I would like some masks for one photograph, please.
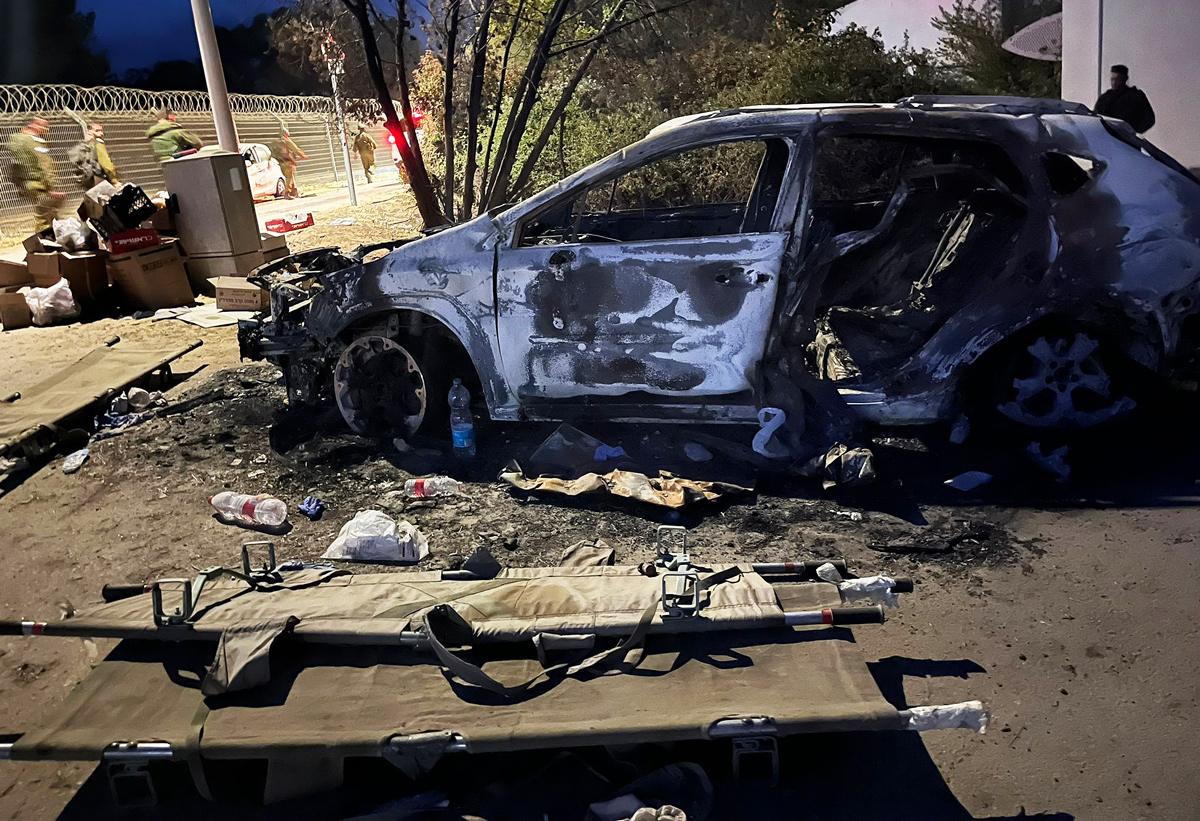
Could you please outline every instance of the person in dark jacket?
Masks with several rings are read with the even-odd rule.
[[[1155,114],[1145,93],[1136,87],[1129,85],[1129,69],[1126,65],[1118,64],[1111,67],[1110,88],[1101,95],[1093,109],[1098,114],[1123,120],[1139,133],[1146,133],[1155,123]]]

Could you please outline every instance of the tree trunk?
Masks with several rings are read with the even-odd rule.
[[[382,62],[368,10],[369,0],[341,0],[345,6],[356,19],[361,33],[368,72],[377,93],[385,118],[385,127],[396,139],[396,146],[406,169],[418,210],[426,227],[434,227],[445,224],[446,220],[438,206],[434,191],[423,162],[414,151],[408,139],[407,132],[396,111],[385,77]],[[402,106],[409,111],[407,81],[401,87]],[[402,28],[397,37],[404,37]]]
[[[514,104],[509,113],[500,147],[497,161],[489,188],[486,206],[490,207],[505,201],[508,195],[510,178],[517,152],[531,113],[539,94],[541,79],[549,59],[551,49],[571,0],[557,0],[548,15],[536,48],[519,83],[513,98]]]
[[[487,191],[493,152],[494,143],[500,115],[501,101],[504,95],[504,90],[510,59],[510,55],[526,0],[519,0],[506,43],[503,55],[487,145],[484,157],[484,163],[481,179],[481,194],[480,198],[482,210],[487,210]]]
[[[494,0],[485,0],[485,4],[481,12],[474,39],[472,61],[472,68],[467,111],[467,153],[464,172],[461,219],[465,221],[472,217],[475,204],[475,182],[479,145],[479,119],[482,99],[491,15]]]
[[[443,207],[448,218],[453,221],[456,210],[454,189],[456,172],[455,165],[454,122],[454,93],[455,55],[460,16],[461,0],[450,0],[449,18],[447,23],[446,56],[444,66],[443,113],[444,139],[444,156],[445,162]]]
[[[554,108],[551,112],[534,142],[512,186],[512,192],[519,193],[526,186],[535,167],[556,126],[563,116],[577,88],[603,44],[619,20],[629,0],[618,0],[600,29],[573,75],[564,87]]]

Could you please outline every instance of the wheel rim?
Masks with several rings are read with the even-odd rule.
[[[427,408],[427,388],[425,379],[417,362],[407,350],[392,340],[379,336],[365,336],[354,341],[343,351],[334,370],[333,378],[335,399],[343,418],[352,430],[365,435],[380,436],[400,434],[407,436],[415,433],[423,421]]]
[[[1132,410],[1136,404],[1131,398],[1114,392],[1112,379],[1102,360],[1100,342],[1087,334],[1075,333],[1064,336],[1040,337],[1026,347],[1014,369],[1009,400],[1000,404],[997,409],[1008,418],[1025,425],[1042,428],[1087,428],[1112,420]]]

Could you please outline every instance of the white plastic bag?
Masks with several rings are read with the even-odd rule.
[[[428,554],[428,540],[422,532],[409,522],[402,520],[398,523],[385,513],[377,510],[366,510],[359,512],[342,527],[338,535],[323,554],[321,558],[369,562],[416,563]]]
[[[86,250],[91,229],[76,217],[68,217],[63,219],[52,219],[52,225],[55,241],[62,245],[70,252]]]
[[[33,325],[44,326],[77,318],[80,312],[67,280],[60,278],[57,282],[46,288],[31,287],[23,293],[32,315]]]

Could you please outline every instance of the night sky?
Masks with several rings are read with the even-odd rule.
[[[199,53],[189,0],[78,0],[77,9],[81,12],[95,12],[94,44],[97,49],[106,51],[113,71],[120,74],[131,68],[146,68],[161,60],[178,59],[198,59]],[[270,11],[287,4],[287,0],[209,0],[216,25],[232,26],[249,21],[257,14]]]

